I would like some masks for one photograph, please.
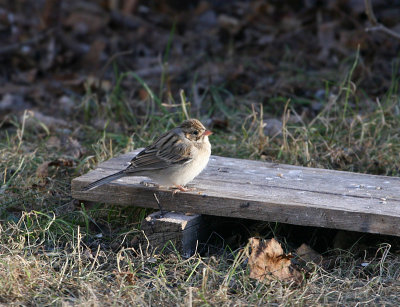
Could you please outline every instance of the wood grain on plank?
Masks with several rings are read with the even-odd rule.
[[[98,168],[72,181],[72,195],[76,199],[143,207],[158,208],[154,195],[156,192],[164,210],[170,210],[220,216],[237,217],[268,221],[274,221],[302,225],[325,227],[365,232],[388,234],[400,236],[400,178],[302,167],[248,160],[212,156],[206,170],[189,185],[197,190],[173,195],[168,188],[147,186],[139,183],[147,177],[126,177],[89,191],[82,191],[82,188],[93,181],[125,168],[130,160],[137,152],[122,155],[100,164]]]
[[[187,215],[180,213],[172,212],[168,212],[163,215],[159,212],[155,212],[148,216],[142,221],[141,228],[144,232],[151,247],[162,249],[167,247],[171,242],[179,252],[186,257],[190,257],[195,251],[198,245],[198,241],[205,237],[206,233],[205,227],[204,227],[201,215]]]

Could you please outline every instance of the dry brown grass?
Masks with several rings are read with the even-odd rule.
[[[326,270],[320,267],[315,267],[307,281],[300,286],[275,280],[260,283],[249,278],[247,266],[247,248],[216,256],[201,256],[197,254],[188,259],[182,259],[177,253],[151,254],[145,252],[146,246],[135,248],[121,248],[117,253],[98,244],[98,249],[90,249],[82,243],[83,236],[75,232],[75,239],[55,247],[54,242],[42,241],[33,242],[23,238],[16,225],[9,224],[7,233],[20,234],[15,237],[9,235],[7,244],[1,243],[0,277],[2,281],[0,288],[0,302],[27,305],[53,305],[111,306],[116,305],[169,306],[173,305],[188,306],[219,305],[223,306],[298,305],[312,306],[331,305],[397,305],[400,301],[397,294],[400,289],[400,257],[390,253],[390,245],[384,245],[377,252],[375,258],[363,262],[346,251],[338,256],[332,269]],[[52,242],[52,248],[46,251],[45,246]]]

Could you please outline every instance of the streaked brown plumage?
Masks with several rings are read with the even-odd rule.
[[[212,133],[204,128],[201,122],[196,119],[191,119],[185,121],[179,126],[161,135],[155,142],[144,149],[133,158],[127,168],[119,172],[101,179],[90,184],[83,189],[89,190],[122,177],[129,176],[144,176],[148,177],[162,185],[169,186],[174,186],[178,188],[182,191],[186,190],[183,186],[192,180],[204,169],[208,162],[211,152],[211,146],[207,137]]]

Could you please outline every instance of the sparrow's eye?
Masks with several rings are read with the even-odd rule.
[[[200,133],[196,130],[194,131],[193,132],[194,135],[198,135]]]

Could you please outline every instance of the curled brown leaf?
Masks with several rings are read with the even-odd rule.
[[[262,281],[266,279],[278,279],[284,281],[293,281],[299,284],[303,279],[303,274],[292,265],[291,258],[294,257],[290,254],[285,254],[280,244],[274,238],[266,241],[255,238],[250,238],[251,253],[249,259],[250,273],[250,277]]]

